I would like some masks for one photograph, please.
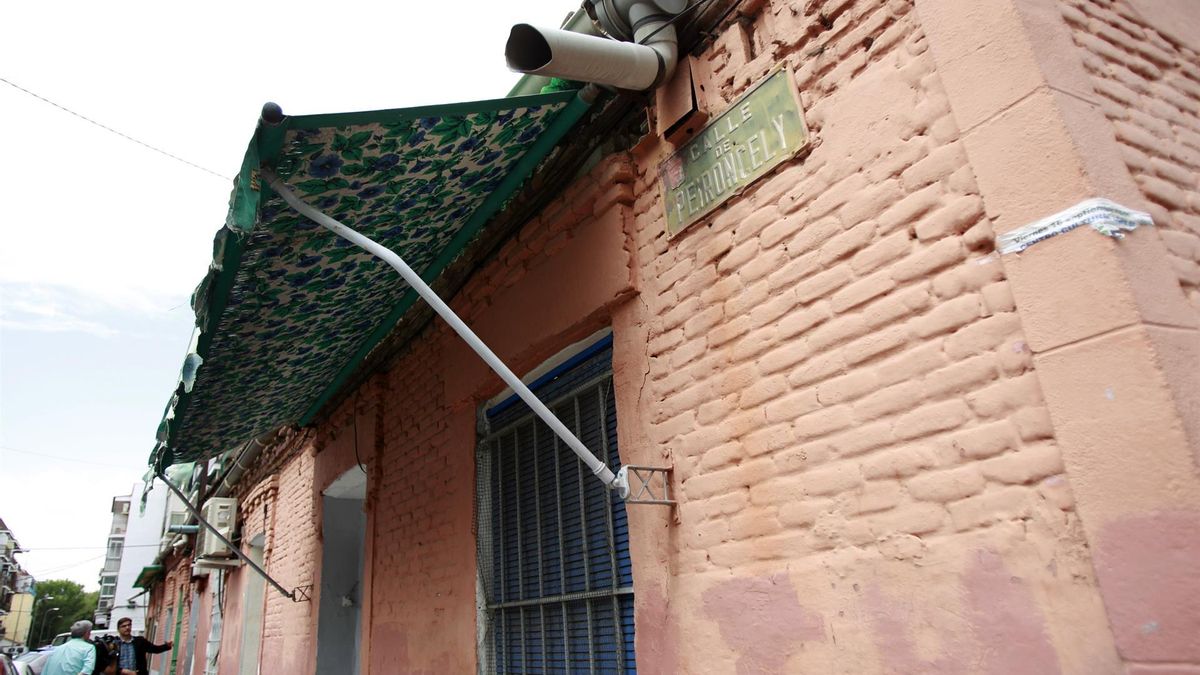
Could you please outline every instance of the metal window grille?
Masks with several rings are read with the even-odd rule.
[[[632,575],[625,504],[593,478],[590,471],[523,405],[508,407],[485,421],[485,432],[478,449],[477,542],[485,619],[481,636],[480,672],[503,673],[635,673]],[[611,374],[611,348],[606,348],[544,385],[538,393],[567,425],[615,471],[620,467]]]

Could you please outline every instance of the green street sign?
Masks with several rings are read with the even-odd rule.
[[[672,237],[703,218],[727,200],[783,162],[793,157],[808,144],[809,137],[791,69],[781,64],[751,88],[659,166],[659,174],[663,189],[668,235]]]

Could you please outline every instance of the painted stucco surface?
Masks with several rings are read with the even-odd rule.
[[[996,231],[1003,233],[1096,195],[1154,214],[1155,228],[1144,228],[1117,242],[1082,230],[1044,241],[1024,253],[1003,258],[1072,489],[1115,644],[1129,672],[1195,671],[1196,634],[1200,633],[1193,610],[1198,585],[1190,570],[1173,562],[1192,555],[1200,491],[1196,472],[1200,346],[1195,309],[1169,241],[1179,219],[1163,206],[1163,172],[1149,177],[1130,162],[1130,125],[1112,120],[1110,76],[1147,95],[1181,99],[1162,93],[1180,81],[1179,68],[1188,70],[1186,48],[1166,58],[1156,52],[1165,40],[1137,27],[1135,3],[1020,0],[975,4],[917,0],[956,118],[970,119],[962,137]],[[1171,142],[1174,126],[1187,120],[1145,100],[1123,114],[1144,124],[1150,114],[1166,122],[1138,139],[1152,167],[1167,167],[1188,159],[1186,148]],[[989,78],[971,80],[972,64],[988,67]],[[1155,9],[1193,12],[1180,3],[1162,2]],[[1009,82],[989,96],[986,82]],[[1166,132],[1154,149],[1144,142]],[[1135,71],[1145,80],[1135,86]]]
[[[1063,16],[1078,47],[1084,52],[1083,63],[1092,79],[1096,100],[1111,124],[1123,160],[1140,189],[1168,253],[1168,262],[1192,308],[1200,315],[1200,50],[1200,39],[1190,30],[1200,23],[1194,6],[1174,1],[1153,2],[1063,3]],[[1166,369],[1180,395],[1181,411],[1200,466],[1200,386],[1194,360],[1200,349],[1192,339],[1182,350],[1160,345],[1169,359],[1172,352],[1180,353]]]
[[[1170,262],[1192,306],[1200,313],[1200,186],[1196,172],[1200,171],[1200,52],[1200,38],[1173,31],[1193,15],[1177,2],[1177,11],[1159,16],[1155,9],[1167,10],[1172,3],[1114,3],[1064,2],[1063,13],[1077,45],[1088,53],[1083,62],[1093,79],[1097,100],[1113,126],[1122,157],[1144,195],[1170,256]]]
[[[714,111],[781,60],[793,65],[815,144],[810,156],[762,182],[709,222],[669,242],[663,237],[655,167],[664,149],[649,143],[637,149],[636,211],[639,284],[645,304],[649,412],[642,416],[648,439],[672,458],[680,488],[679,519],[663,543],[670,566],[661,589],[680,644],[660,649],[650,672],[1113,672],[1120,668],[1092,576],[1087,549],[1004,267],[992,250],[992,226],[918,18],[908,3],[766,4],[755,20],[730,29],[694,68]],[[781,622],[797,627],[782,634],[761,627]],[[639,635],[639,646],[661,640],[656,632]]]

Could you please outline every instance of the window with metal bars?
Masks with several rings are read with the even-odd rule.
[[[485,430],[478,449],[477,540],[485,614],[481,636],[480,670],[485,673],[635,673],[632,573],[625,507],[523,403],[509,399],[486,411]],[[610,336],[538,379],[532,388],[567,426],[615,472],[620,466],[611,373],[611,340]]]

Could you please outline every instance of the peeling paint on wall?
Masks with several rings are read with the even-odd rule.
[[[785,572],[768,577],[733,579],[719,584],[703,593],[705,613],[718,624],[723,641],[738,653],[737,670],[739,674],[782,672],[787,659],[806,641],[820,641],[825,639],[824,621],[821,616],[802,607],[798,601],[797,592]]]
[[[1000,556],[992,551],[982,550],[977,552],[963,579],[971,628],[982,647],[976,654],[982,662],[982,671],[996,675],[1015,673],[1036,674],[1056,674],[1061,672],[1056,651],[1046,632],[1044,616],[1038,607],[1028,582],[1010,571]]]
[[[1122,655],[1130,659],[1200,661],[1200,513],[1179,511],[1123,519],[1110,524],[1104,528],[1095,556],[1097,571],[1108,608],[1110,621]]]

